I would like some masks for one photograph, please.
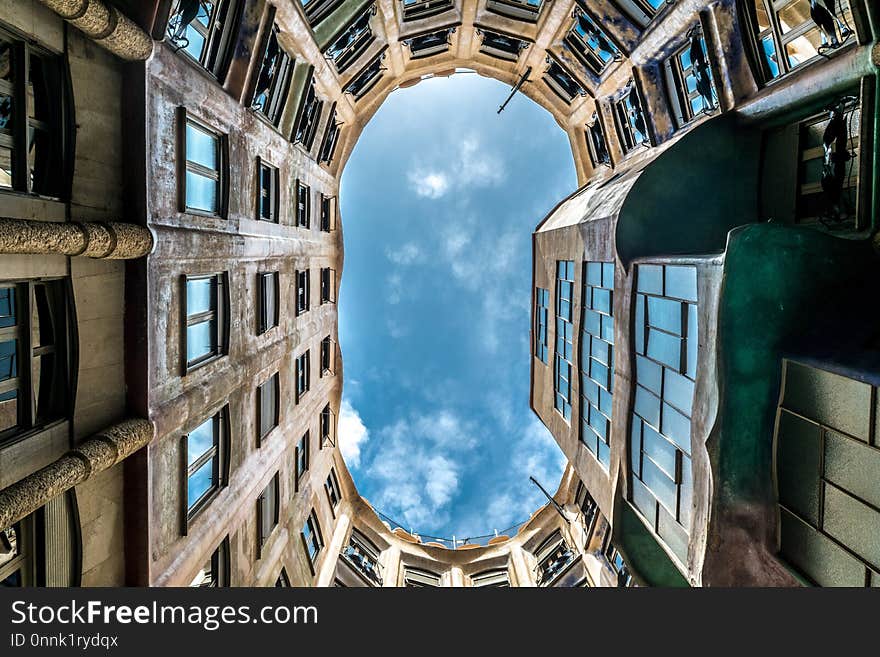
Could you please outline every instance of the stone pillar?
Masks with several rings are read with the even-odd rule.
[[[68,256],[85,256],[93,258],[120,259],[131,259],[145,256],[153,249],[152,235],[147,228],[139,225],[113,222],[102,223],[94,222],[49,222],[4,218],[0,218],[0,254],[60,254]]]
[[[534,574],[533,570],[528,565],[523,550],[518,544],[510,544],[510,555],[517,587],[535,587]]]
[[[107,5],[101,0],[41,0],[41,2],[76,27],[102,47],[121,58],[130,61],[141,61],[149,58],[153,50],[153,42],[151,37],[135,23],[112,6]]]
[[[324,559],[316,580],[315,587],[328,587],[332,586],[334,581],[337,563],[340,554],[345,546],[348,533],[351,523],[351,516],[346,510],[339,513],[331,539],[328,546],[328,553]]]
[[[0,528],[6,528],[31,514],[49,501],[100,472],[117,464],[150,442],[154,435],[154,427],[150,421],[138,418],[124,421],[91,437],[57,460],[25,478],[0,491]]]

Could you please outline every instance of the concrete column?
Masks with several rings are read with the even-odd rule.
[[[457,566],[453,566],[450,570],[450,587],[460,588],[465,586],[465,579],[463,571],[461,567]]]
[[[109,469],[149,443],[154,435],[154,427],[150,421],[138,418],[124,421],[91,437],[57,460],[25,478],[0,491],[0,528],[5,528],[33,513],[49,501],[100,472]]]
[[[85,256],[93,258],[120,259],[130,259],[143,257],[151,251],[153,246],[153,236],[147,228],[139,225],[114,222],[101,223],[93,222],[48,222],[18,219],[0,218],[0,254],[60,254],[68,256]]]
[[[337,562],[341,552],[345,544],[345,540],[351,525],[351,516],[346,512],[342,512],[338,517],[331,540],[328,546],[328,553],[324,559],[322,566],[316,581],[316,587],[328,587],[332,586],[336,569]]]
[[[41,2],[76,27],[102,47],[121,58],[130,61],[146,60],[151,56],[153,49],[153,42],[151,37],[135,23],[116,9],[101,0],[41,0]]]
[[[383,570],[382,574],[383,578],[383,587],[397,587],[400,571],[400,564],[401,550],[395,544],[383,551],[382,560]]]
[[[510,557],[516,579],[517,586],[522,587],[533,587],[535,586],[533,573],[527,563],[521,547],[515,544],[511,544],[510,549]]]

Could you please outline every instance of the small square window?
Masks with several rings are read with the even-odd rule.
[[[226,163],[226,138],[205,125],[188,116],[186,110],[181,108],[182,139],[184,158],[181,180],[182,194],[182,211],[198,214],[221,216],[225,215]]]
[[[258,334],[262,334],[270,329],[279,325],[279,298],[280,294],[279,289],[279,272],[265,272],[258,274],[259,290],[259,319]]]
[[[220,273],[201,276],[184,276],[184,304],[186,311],[186,326],[184,343],[185,372],[188,372],[226,353],[226,339],[228,327],[228,315],[226,311],[226,273]]]
[[[257,502],[257,520],[258,540],[257,544],[258,550],[257,559],[261,558],[262,554],[262,550],[269,538],[273,530],[278,524],[279,520],[280,488],[280,481],[279,474],[276,473],[268,485],[259,496]]]
[[[257,214],[257,219],[264,221],[275,223],[279,223],[279,172],[278,168],[271,165],[263,160],[258,158],[258,182],[259,192]]]
[[[297,227],[310,228],[310,190],[309,186],[304,184],[299,180],[296,181],[296,223]]]
[[[296,374],[296,400],[298,404],[305,393],[309,390],[310,384],[310,350],[306,350],[303,354],[296,358],[295,362]]]
[[[279,373],[276,373],[257,387],[257,396],[259,431],[258,435],[260,440],[265,439],[268,435],[279,423],[279,416],[280,380]]]
[[[298,316],[308,311],[310,306],[310,281],[309,270],[300,270],[296,272],[297,283],[296,300],[296,314]]]

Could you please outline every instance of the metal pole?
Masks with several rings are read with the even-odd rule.
[[[549,502],[554,508],[561,517],[567,522],[569,522],[568,518],[564,514],[561,506],[556,501],[544,488],[533,476],[530,476],[530,480],[536,485],[547,498]]]
[[[533,67],[529,66],[516,84],[512,89],[509,95],[502,105],[499,108],[497,112],[499,114],[505,109],[507,105],[516,93],[528,79]]]

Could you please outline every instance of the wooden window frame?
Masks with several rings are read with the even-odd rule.
[[[303,435],[295,446],[294,463],[294,477],[295,491],[299,491],[302,477],[308,472],[310,465],[310,431],[307,430]]]

